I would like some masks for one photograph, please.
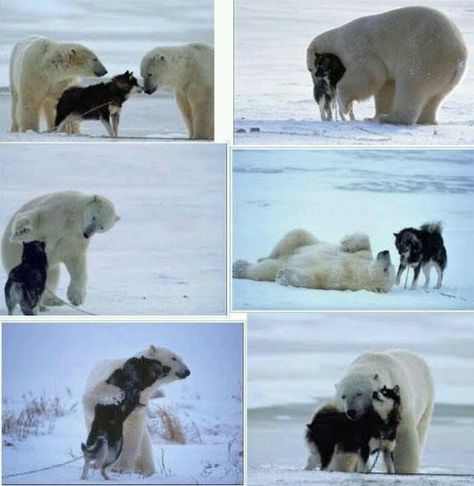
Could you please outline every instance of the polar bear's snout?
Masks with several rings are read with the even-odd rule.
[[[191,373],[189,369],[187,367],[183,366],[183,367],[175,371],[176,376],[181,379],[184,379],[188,377]]]
[[[144,91],[145,93],[150,95],[154,93],[157,89],[157,88],[156,84],[152,81],[151,76],[152,75],[148,75],[144,80]]]
[[[94,58],[94,65],[93,70],[95,75],[98,77],[104,76],[108,72],[104,65],[96,58],[95,60]]]

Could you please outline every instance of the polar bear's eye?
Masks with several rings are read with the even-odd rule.
[[[361,397],[362,395],[361,391],[360,393],[359,391],[357,394],[358,397]]]
[[[96,217],[94,215],[92,218],[92,221],[96,221]]]
[[[160,61],[161,59],[162,61],[166,59],[165,58],[162,54],[160,57]]]
[[[342,397],[340,398],[345,399],[346,397],[346,395],[342,395]]]
[[[151,77],[152,75],[152,73],[150,73],[149,72],[148,77]]]
[[[174,361],[177,361],[176,357],[172,357],[173,362]]]

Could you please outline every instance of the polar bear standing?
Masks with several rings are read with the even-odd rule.
[[[199,43],[193,43],[177,47],[158,47],[148,52],[142,60],[140,69],[144,82],[145,93],[151,94],[159,88],[171,89],[174,93],[175,98],[188,130],[190,139],[203,139],[212,140],[214,136],[214,50],[210,45]]]
[[[346,114],[353,101],[363,101],[375,95],[376,119],[384,123],[401,124],[436,124],[437,111],[442,101],[461,79],[466,67],[467,49],[461,33],[451,20],[439,11],[425,7],[406,7],[375,15],[363,17],[321,34],[310,43],[307,52],[307,67],[314,76],[316,54],[332,54],[339,57],[346,70],[342,78],[337,85],[339,105]]]
[[[359,290],[363,289],[376,292],[389,292],[395,281],[395,271],[390,259],[390,255],[387,250],[379,253],[374,261],[369,238],[366,234],[355,233],[344,238],[337,245],[320,241],[305,230],[297,229],[289,232],[277,244],[268,257],[262,258],[255,264],[251,264],[243,260],[239,260],[233,264],[233,277],[261,281],[274,281],[283,285],[319,289],[348,290]]]
[[[77,83],[77,76],[104,76],[107,71],[96,55],[90,50],[80,44],[72,43],[59,43],[51,39],[41,36],[31,36],[19,42],[15,45],[10,58],[10,77],[12,132],[24,132],[28,130],[39,131],[40,125],[40,115],[43,110],[46,118],[48,130],[53,130],[57,103],[65,88]]]
[[[155,471],[150,434],[146,425],[146,407],[139,407],[125,420],[123,429],[124,437],[123,448],[118,461],[113,468],[121,472],[133,472],[147,476],[152,475]],[[88,433],[94,418],[94,411],[96,404],[113,400],[115,395],[120,395],[120,389],[112,385],[106,384],[106,381],[115,370],[122,367],[128,358],[104,360],[98,363],[91,372],[87,380],[86,387],[83,397],[84,417]],[[169,350],[151,345],[148,349],[134,355],[139,358],[144,357],[160,361],[163,366],[171,367],[169,374],[165,377],[160,378],[150,387],[141,392],[140,403],[147,406],[159,387],[167,383],[186,378],[190,375],[189,368],[184,364],[183,360]]]
[[[394,350],[386,352],[361,354],[350,366],[343,378],[336,386],[335,402],[339,410],[345,412],[351,420],[358,420],[372,404],[372,393],[384,386],[392,388],[396,385],[400,386],[401,406],[401,420],[397,430],[394,457],[395,473],[418,473],[422,452],[426,440],[427,432],[431,420],[434,404],[434,385],[429,366],[422,358],[410,352],[401,350]],[[344,457],[344,461],[335,461],[340,464],[353,464]]]
[[[104,197],[97,195],[87,195],[79,192],[65,191],[40,196],[23,205],[11,218],[4,232],[2,242],[2,259],[4,268],[8,272],[21,262],[22,242],[37,240],[45,242],[48,261],[47,290],[43,301],[44,305],[61,305],[62,302],[48,291],[55,292],[59,283],[60,264],[64,263],[71,277],[67,293],[68,300],[74,305],[80,305],[85,301],[87,280],[87,265],[86,256],[90,238],[96,233],[101,233],[110,230],[120,218],[116,214],[113,203]]]

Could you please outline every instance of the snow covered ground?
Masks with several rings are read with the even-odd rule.
[[[147,51],[159,45],[178,45],[196,41],[214,44],[213,0],[141,0],[137,1],[117,0],[113,2],[86,0],[41,0],[33,2],[2,2],[0,9],[2,21],[2,42],[0,46],[0,141],[42,141],[71,140],[90,141],[92,136],[107,139],[105,130],[99,122],[86,122],[83,126],[84,136],[68,136],[60,134],[9,133],[10,123],[10,102],[8,74],[8,59],[15,43],[29,35],[40,34],[62,41],[79,42],[94,50],[109,71],[108,77],[131,69],[138,78],[141,59]],[[145,94],[133,96],[125,103],[121,118],[120,137],[128,137],[179,139],[187,137],[187,132],[171,93],[160,92],[150,96]],[[86,84],[100,82],[95,78],[85,80]]]
[[[382,351],[395,348],[411,350],[423,356],[431,367],[435,383],[436,402],[434,414],[423,456],[421,472],[433,474],[474,474],[473,462],[474,444],[471,439],[474,432],[474,320],[471,313],[279,313],[249,314],[248,330],[248,479],[250,485],[324,485],[332,484],[365,485],[380,484],[467,485],[472,484],[473,477],[397,477],[304,471],[308,452],[304,443],[305,424],[310,420],[317,405],[333,394],[334,386],[355,357],[366,351]]]
[[[81,397],[88,374],[96,362],[106,358],[129,357],[152,344],[167,347],[180,355],[192,372],[188,379],[163,386],[164,397],[152,401],[151,414],[159,407],[172,412],[180,421],[186,440],[185,445],[167,442],[160,433],[160,419],[149,417],[148,424],[151,432],[156,473],[147,478],[132,474],[111,473],[113,483],[136,484],[242,484],[243,439],[242,354],[243,350],[242,325],[238,323],[143,324],[135,323],[105,324],[3,324],[3,413],[19,410],[23,404],[22,396],[31,392],[32,396],[58,397],[68,404],[78,403],[71,413],[52,421],[52,427],[22,440],[3,435],[3,476],[61,463],[80,455],[80,443],[87,437],[82,414]],[[78,484],[83,462],[80,460],[62,467],[29,475],[3,479],[3,484]],[[105,482],[97,471],[92,471],[87,485]]]
[[[306,228],[323,241],[338,242],[345,235],[359,230],[370,235],[373,252],[390,249],[393,265],[398,266],[398,256],[394,243],[393,232],[409,226],[418,227],[426,221],[440,220],[445,224],[444,237],[448,255],[448,265],[441,291],[422,289],[423,277],[418,290],[414,291],[396,287],[388,294],[376,294],[365,291],[328,291],[286,287],[273,283],[233,279],[233,309],[250,310],[430,309],[474,309],[474,271],[466,258],[471,252],[474,229],[472,217],[474,206],[474,166],[471,152],[446,150],[430,151],[340,150],[233,150],[233,250],[232,261],[243,259],[253,262],[269,253],[278,240],[288,231],[295,228]]]
[[[110,231],[93,237],[89,249],[89,271],[88,294],[84,309],[95,314],[122,315],[158,314],[162,315],[223,314],[226,308],[226,146],[217,144],[150,144],[123,143],[119,145],[98,144],[0,144],[0,179],[3,183],[0,198],[0,228],[2,232],[11,216],[22,204],[44,193],[66,190],[76,190],[90,194],[99,193],[113,201],[122,220]],[[77,310],[62,306],[50,309],[47,315],[79,315]],[[58,294],[65,298],[68,281],[67,271],[63,270]],[[3,297],[0,302],[0,314],[7,314]],[[8,277],[1,267],[0,281],[4,283]]]
[[[470,144],[474,143],[474,103],[472,94],[474,90],[474,73],[472,57],[468,58],[468,70],[462,82],[445,102],[440,112],[439,126],[396,127],[361,121],[351,122],[321,122],[318,108],[313,99],[311,78],[306,67],[306,49],[313,38],[320,33],[341,25],[359,17],[414,4],[413,0],[363,0],[356,2],[349,0],[299,0],[292,2],[281,0],[235,0],[235,143],[257,145],[266,144],[311,145],[449,145]],[[471,0],[418,0],[415,4],[437,8],[452,18],[461,30],[470,49],[474,47],[474,10]],[[356,116],[359,121],[374,115],[373,99],[356,106]],[[250,132],[251,127],[259,131]]]

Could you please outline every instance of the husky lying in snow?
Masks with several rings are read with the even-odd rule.
[[[111,137],[117,137],[120,116],[122,105],[132,93],[139,93],[144,90],[138,83],[132,72],[126,71],[125,73],[114,77],[107,83],[101,83],[86,87],[72,87],[64,91],[60,98],[56,108],[57,112],[55,122],[55,130],[62,130],[65,125],[71,122],[90,119],[99,120],[103,123]]]
[[[46,252],[46,246],[45,242],[39,241],[23,242],[22,262],[10,271],[8,279],[5,286],[5,300],[9,315],[12,315],[16,305],[19,305],[24,315],[37,315],[39,311],[43,295],[45,291],[48,264]]]
[[[339,244],[332,244],[320,241],[308,232],[301,229],[296,229],[286,234],[277,244],[268,257],[259,259],[255,265],[243,260],[236,261],[233,266],[233,277],[261,281],[274,281],[282,285],[316,289],[339,290],[366,290],[376,292],[389,292],[395,282],[395,273],[388,250],[378,252],[376,259],[373,258],[369,237],[361,233],[354,233],[343,238]]]
[[[400,255],[400,263],[396,279],[397,286],[399,285],[402,274],[409,267],[414,268],[414,275],[411,287],[412,289],[416,288],[420,272],[422,269],[425,276],[425,289],[429,287],[431,267],[434,267],[438,277],[435,289],[441,288],[444,271],[447,265],[447,254],[442,235],[442,226],[441,222],[423,224],[420,229],[410,228],[405,228],[398,233],[394,233],[396,247]]]
[[[99,469],[105,480],[110,479],[105,470],[117,461],[122,450],[123,444],[123,423],[127,418],[137,407],[141,407],[145,410],[145,406],[140,404],[140,392],[151,385],[158,379],[166,376],[171,370],[170,366],[163,365],[160,361],[143,357],[138,358],[134,357],[126,361],[123,367],[114,371],[105,383],[117,387],[119,394],[109,403],[100,403],[95,406],[95,414],[86,444],[82,443],[81,448],[84,455],[84,465],[81,479],[87,479],[90,464],[94,463],[95,467]]]
[[[340,471],[355,470],[357,457],[357,472],[369,472],[368,461],[370,454],[380,450],[383,455],[388,474],[394,474],[393,452],[396,444],[396,434],[401,415],[400,390],[397,385],[392,389],[385,387],[373,392],[372,407],[369,412],[356,421],[351,420],[344,412],[340,412],[334,404],[330,403],[325,405],[316,412],[311,423],[307,424],[306,437],[306,442],[310,452],[306,469],[311,471],[319,466],[321,470]]]
[[[313,96],[320,109],[321,117],[322,121],[331,121],[334,113],[336,120],[338,111],[342,120],[345,120],[345,111],[341,105],[337,102],[337,84],[344,74],[345,68],[339,58],[332,54],[315,54],[314,72],[312,72],[313,86]],[[347,112],[351,120],[355,120],[353,109],[353,103],[351,103]]]

